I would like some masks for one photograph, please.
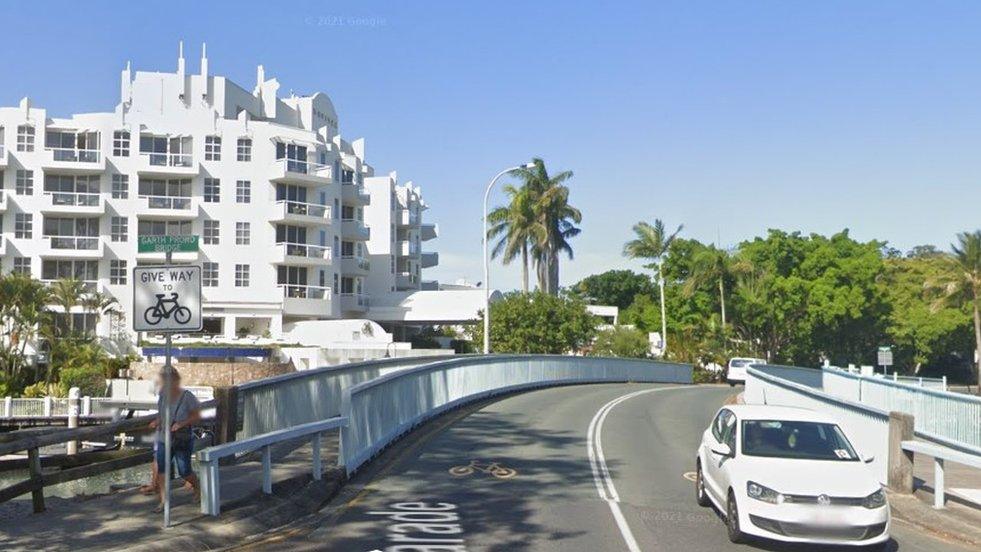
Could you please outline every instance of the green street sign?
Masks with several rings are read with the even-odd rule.
[[[138,253],[145,253],[188,252],[195,252],[199,251],[199,236],[195,235],[185,235],[177,236],[168,235],[164,236],[138,236]]]

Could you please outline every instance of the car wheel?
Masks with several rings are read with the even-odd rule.
[[[867,546],[863,549],[868,552],[885,552],[890,549],[888,541],[885,542]]]
[[[743,543],[746,539],[744,533],[740,530],[738,510],[734,494],[730,489],[728,496],[726,511],[726,522],[728,538],[733,543]]]
[[[696,493],[696,501],[699,506],[706,507],[710,505],[710,501],[706,493],[703,477],[702,467],[699,460],[696,467],[696,479],[695,483]]]

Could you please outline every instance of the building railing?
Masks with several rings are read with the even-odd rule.
[[[52,152],[53,161],[67,162],[98,163],[101,159],[101,152],[98,150],[70,148],[49,148],[47,150]]]
[[[44,237],[49,241],[50,249],[73,250],[99,250],[100,237],[96,236],[71,236],[49,235]]]
[[[322,299],[329,298],[331,294],[331,288],[327,287],[303,285],[285,284],[279,284],[278,287],[282,289],[283,296],[287,298],[304,299]]]
[[[91,206],[98,207],[101,202],[101,194],[89,192],[62,192],[48,191],[43,194],[50,197],[51,204],[54,206]]]
[[[363,257],[352,255],[342,255],[342,260],[345,260],[355,264],[356,268],[360,270],[366,271],[370,270],[370,261]]]
[[[0,144],[0,158],[2,158],[5,154],[6,153],[5,146],[2,144]]]
[[[147,209],[177,210],[184,210],[188,211],[192,210],[193,204],[193,198],[189,196],[168,196],[146,195],[140,195],[139,198],[147,200]]]
[[[317,245],[288,242],[276,242],[276,247],[282,247],[286,256],[300,257],[329,260],[332,258],[331,250],[331,246],[321,246]]]
[[[193,167],[193,158],[192,154],[186,153],[167,153],[145,152],[140,152],[140,155],[147,157],[149,166],[172,167],[189,168]]]
[[[96,292],[99,288],[99,284],[98,280],[79,280],[79,284],[81,285],[83,291],[90,293]],[[42,282],[47,285],[52,285],[61,280],[58,279],[48,279],[42,278]]]
[[[331,177],[332,168],[330,166],[299,159],[287,158],[280,158],[275,161],[275,166],[281,166],[286,172],[298,174],[303,174],[327,178]]]
[[[340,293],[342,300],[348,302],[353,306],[360,308],[368,308],[370,305],[370,299],[369,295],[361,293]]]
[[[284,214],[307,216],[329,219],[331,218],[331,207],[326,205],[293,201],[289,200],[277,200],[276,205],[282,208]]]

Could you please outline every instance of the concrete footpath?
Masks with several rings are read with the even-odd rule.
[[[323,440],[324,475],[321,481],[313,481],[311,474],[311,452],[308,444],[291,451],[284,451],[273,464],[273,495],[261,494],[261,463],[257,457],[250,457],[239,463],[221,468],[222,513],[220,517],[203,516],[190,490],[176,488],[172,495],[171,528],[162,529],[162,514],[154,512],[157,502],[155,496],[146,496],[131,488],[103,495],[50,501],[48,510],[40,514],[27,513],[5,517],[0,525],[0,551],[21,550],[71,551],[86,550],[191,550],[212,549],[232,545],[247,537],[281,526],[297,518],[315,512],[335,494],[343,481],[343,474],[336,468],[337,442],[336,433]]]

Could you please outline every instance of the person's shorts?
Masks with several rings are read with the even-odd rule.
[[[171,450],[172,460],[176,466],[176,470],[180,477],[185,478],[193,474],[191,460],[192,450],[177,448],[172,446]],[[155,446],[155,457],[158,471],[162,476],[165,472],[165,445],[161,442],[157,442]]]

